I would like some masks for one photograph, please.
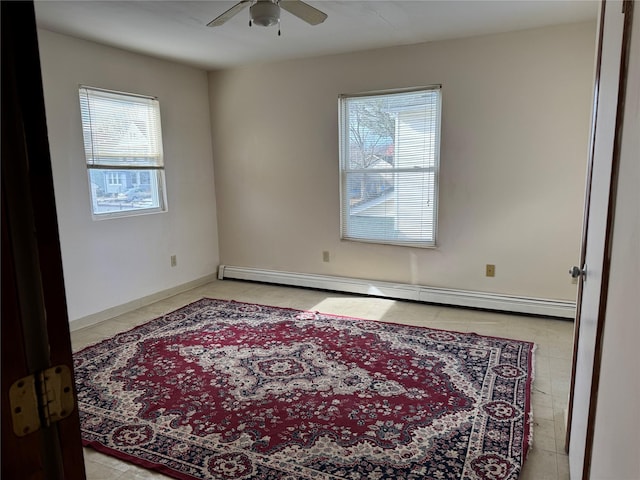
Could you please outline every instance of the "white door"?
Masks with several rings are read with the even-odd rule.
[[[596,79],[594,93],[594,113],[591,141],[590,171],[588,176],[583,237],[582,266],[582,283],[578,297],[578,316],[576,320],[576,347],[574,352],[573,383],[569,406],[569,422],[568,428],[570,476],[572,480],[582,480],[588,433],[592,419],[590,412],[592,396],[591,392],[598,337],[601,333],[598,328],[603,306],[601,294],[606,288],[603,278],[610,199],[610,191],[618,101],[624,16],[621,0],[608,0],[601,4],[599,18],[598,62],[596,66]]]

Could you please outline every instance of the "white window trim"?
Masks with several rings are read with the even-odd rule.
[[[390,245],[434,249],[438,247],[439,188],[440,156],[442,120],[442,85],[434,85],[397,89],[380,90],[348,94],[341,94],[338,99],[339,147],[339,166],[340,218],[340,240],[383,245]],[[432,241],[424,242],[418,242],[412,241],[402,242],[390,240],[355,238],[346,235],[347,229],[345,222],[348,215],[345,211],[345,197],[347,188],[346,181],[347,173],[371,173],[371,169],[351,169],[345,168],[348,157],[348,147],[343,134],[345,128],[349,128],[344,124],[348,121],[345,114],[344,100],[352,98],[380,96],[392,94],[417,92],[437,90],[439,94],[437,108],[437,123],[436,134],[438,139],[436,143],[435,162],[434,167],[423,167],[419,169],[409,168],[403,169],[399,168],[375,169],[376,173],[394,173],[422,171],[427,172],[434,172],[433,217],[433,230]]]
[[[155,102],[157,110],[157,126],[156,130],[159,140],[159,147],[158,151],[159,159],[158,164],[153,166],[147,165],[132,165],[122,164],[112,165],[95,163],[89,160],[93,153],[86,150],[86,138],[83,143],[87,172],[88,182],[89,206],[92,218],[97,221],[118,218],[164,213],[168,211],[164,158],[162,145],[163,141],[159,103],[157,97],[84,85],[79,85],[79,92],[80,98],[90,92],[100,92],[116,96],[120,96],[124,99],[143,99]],[[91,170],[137,171],[146,170],[150,172],[150,182],[155,186],[152,190],[152,195],[157,198],[158,207],[141,208],[98,213],[94,212],[94,196],[91,178]],[[81,122],[85,121],[81,110]]]

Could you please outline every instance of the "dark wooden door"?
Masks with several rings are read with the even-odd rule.
[[[77,408],[65,419],[23,436],[14,433],[8,390],[16,380],[53,366],[66,365],[72,370],[72,359],[49,149],[47,135],[34,8],[32,2],[1,2],[2,66],[2,108],[1,129],[2,195],[1,200],[2,222],[2,301],[1,333],[2,389],[1,409],[2,427],[2,479],[85,479],[85,474]]]

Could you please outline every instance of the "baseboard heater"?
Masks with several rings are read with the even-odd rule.
[[[220,265],[218,271],[218,279],[234,279],[303,287],[388,298],[409,300],[430,303],[536,315],[566,318],[575,318],[576,302],[516,296],[405,284],[400,284],[362,279],[261,269],[226,265]]]

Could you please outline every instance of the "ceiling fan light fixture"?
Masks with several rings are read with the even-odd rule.
[[[258,1],[250,7],[250,15],[252,22],[256,25],[264,26],[266,27],[275,25],[279,22],[280,16],[280,6],[270,1]]]
[[[317,25],[325,21],[327,17],[325,13],[315,8],[301,0],[288,0],[284,1],[278,0],[240,0],[240,1],[207,24],[208,27],[216,27],[222,25],[249,6],[250,16],[249,27],[253,24],[267,27],[275,25],[280,23],[280,14],[281,8],[287,12],[300,19],[310,25]]]

